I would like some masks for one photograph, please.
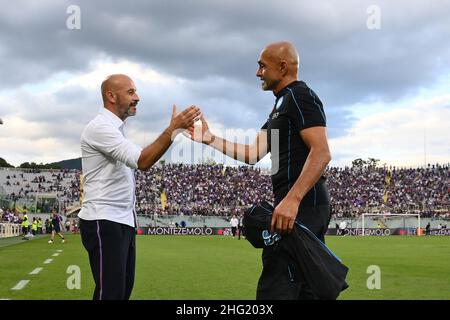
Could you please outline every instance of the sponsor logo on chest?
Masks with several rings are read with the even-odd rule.
[[[282,96],[277,102],[275,106],[275,111],[279,111],[282,105],[284,96],[283,98]],[[277,119],[279,115],[279,112],[274,112],[271,117],[272,120]]]

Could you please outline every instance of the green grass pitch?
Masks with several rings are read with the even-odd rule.
[[[137,249],[136,280],[131,299],[168,300],[205,300],[254,299],[257,281],[261,270],[261,250],[255,249],[244,239],[239,240],[220,236],[203,237],[189,236],[137,236]],[[450,237],[405,237],[401,236],[379,237],[341,237],[331,236],[326,238],[327,244],[343,261],[350,269],[347,280],[350,286],[338,299],[450,299]],[[67,235],[67,241],[63,245],[58,238],[53,244],[48,244],[48,235],[29,241],[9,239],[0,239],[0,299],[91,299],[93,288],[93,281],[88,262],[87,254],[82,246],[80,235]],[[367,289],[367,280],[372,274],[367,272],[367,268],[372,265],[379,266],[381,273],[381,289]],[[68,289],[67,282],[74,284],[74,273],[68,273],[69,266],[78,266],[80,271],[80,289]],[[30,280],[22,290],[11,290],[22,280]],[[29,274],[37,268],[43,268],[38,274]],[[57,256],[53,256],[58,250],[63,250]],[[48,259],[54,259],[49,263],[43,263]]]

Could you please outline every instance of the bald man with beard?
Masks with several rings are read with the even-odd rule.
[[[271,113],[252,144],[240,144],[227,141],[212,133],[209,129],[206,119],[202,116],[201,134],[189,128],[191,139],[208,145],[233,158],[253,165],[271,151],[273,189],[275,201],[270,230],[284,235],[291,232],[296,220],[305,225],[323,242],[330,218],[330,199],[325,180],[324,171],[331,158],[327,138],[325,112],[321,101],[314,91],[308,87],[306,83],[298,80],[299,55],[295,47],[290,42],[278,42],[267,45],[260,53],[256,75],[261,81],[262,90],[272,91],[275,96],[275,103]],[[266,247],[262,253],[263,269],[257,288],[257,299],[317,299],[307,286],[301,270],[290,264],[271,247]]]
[[[91,269],[95,283],[93,300],[129,300],[134,284],[136,246],[135,248],[135,229],[138,225],[135,210],[135,184],[134,169],[146,170],[156,163],[169,147],[177,134],[192,126],[200,115],[200,109],[192,105],[178,114],[174,104],[169,125],[153,143],[143,149],[126,139],[123,128],[127,118],[136,115],[139,98],[135,84],[129,76],[117,74],[106,77],[101,86],[101,92],[103,100],[103,107],[97,116],[86,125],[81,137],[84,198],[79,216],[82,242],[88,253]]]

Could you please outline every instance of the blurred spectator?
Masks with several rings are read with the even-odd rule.
[[[139,215],[182,215],[197,216],[216,215],[230,218],[233,214],[240,217],[244,208],[262,201],[274,202],[270,175],[261,169],[249,166],[227,167],[221,164],[205,164],[195,165],[173,164],[163,165],[159,164],[146,171],[136,171],[136,210]],[[404,169],[392,167],[348,168],[329,167],[326,172],[334,217],[339,218],[345,217],[352,218],[358,217],[363,213],[419,213],[426,218],[450,218],[450,184],[449,165],[431,165],[425,168]],[[6,179],[0,182],[7,192],[6,198],[12,201],[23,199],[34,200],[36,193],[56,193],[62,203],[61,211],[66,212],[70,206],[79,205],[80,197],[80,170],[52,170],[48,171],[33,169],[16,171],[9,169],[8,173],[3,175]],[[4,209],[0,214],[1,221],[13,221],[20,224],[19,220],[10,209]]]

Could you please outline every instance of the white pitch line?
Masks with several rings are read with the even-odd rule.
[[[64,251],[62,250],[57,250],[57,252],[61,253],[62,252]]]
[[[52,259],[48,259],[44,261],[44,264],[48,264],[52,262],[54,260]]]
[[[13,290],[21,290],[31,281],[29,280],[23,280],[19,281],[13,288],[10,289]]]
[[[41,270],[42,272],[43,268],[39,267],[41,268],[37,268],[33,270],[33,271],[28,274],[33,275],[40,273]]]
[[[54,257],[59,256],[59,253],[54,253],[52,256]]]

